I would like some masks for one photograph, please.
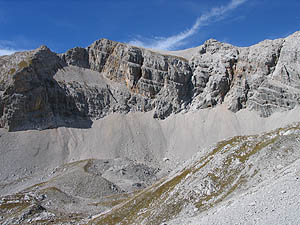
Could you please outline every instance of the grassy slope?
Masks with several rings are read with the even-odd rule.
[[[300,157],[300,153],[296,150],[299,146],[300,128],[300,124],[296,124],[283,129],[279,129],[262,135],[244,136],[239,136],[220,142],[207,154],[201,157],[200,155],[187,163],[181,170],[168,178],[159,182],[139,193],[124,203],[115,207],[109,212],[101,215],[89,223],[91,224],[159,224],[174,218],[184,212],[190,207],[194,212],[201,212],[214,206],[231,195],[249,188],[276,173],[276,165],[281,164],[287,166]]]

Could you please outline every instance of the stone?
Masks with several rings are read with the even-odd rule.
[[[87,128],[91,126],[93,120],[102,118],[112,113],[144,112],[153,111],[153,118],[164,119],[171,115],[176,113],[208,108],[223,104],[234,113],[242,109],[257,111],[261,117],[268,117],[274,113],[293,109],[300,101],[300,63],[299,54],[300,31],[292,35],[284,39],[266,40],[250,47],[237,47],[211,39],[193,50],[193,56],[188,58],[176,55],[176,51],[169,55],[154,51],[104,39],[96,41],[87,48],[76,47],[62,54],[56,54],[45,46],[32,51],[22,52],[0,57],[0,126],[12,131],[31,129],[41,130],[61,126]]]
[[[255,202],[251,202],[250,204],[249,202],[249,206],[255,206],[257,204]]]
[[[61,56],[62,60],[68,65],[78,66],[84,68],[88,68],[90,67],[89,62],[89,55],[87,49],[78,47],[76,47],[74,48],[69,50]]]

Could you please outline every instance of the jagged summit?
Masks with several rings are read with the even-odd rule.
[[[299,91],[299,57],[298,59],[300,32],[296,33],[284,39],[268,40],[249,47],[237,47],[211,39],[194,49],[180,51],[176,54],[165,54],[116,42],[106,39],[97,40],[87,48],[76,47],[62,54],[53,53],[45,45],[33,51],[17,53],[13,55],[4,57],[0,64],[0,126],[13,130],[32,129],[37,128],[41,129],[60,126],[74,126],[75,121],[82,121],[89,124],[95,119],[101,118],[113,112],[126,113],[132,111],[138,111],[145,112],[153,110],[153,117],[161,119],[167,118],[171,114],[212,107],[223,103],[229,110],[236,112],[244,108],[256,111],[263,117],[269,116],[274,112],[292,109],[299,103],[300,96]],[[73,80],[74,74],[81,74],[81,80]],[[90,79],[99,84],[91,83]]]
[[[245,222],[267,224],[299,224],[299,201],[300,156],[299,149],[300,127],[300,63],[299,56],[300,31],[288,37],[275,40],[266,40],[249,47],[237,47],[211,39],[199,47],[174,52],[154,51],[104,39],[96,41],[87,48],[75,47],[59,55],[44,46],[34,50],[0,57],[0,224],[155,224],[237,224]]]

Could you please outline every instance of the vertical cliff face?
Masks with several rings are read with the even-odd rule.
[[[43,127],[45,123],[51,126],[52,111],[50,103],[51,101],[51,96],[48,90],[53,88],[54,93],[57,83],[53,78],[53,76],[57,70],[63,66],[63,65],[58,56],[50,51],[47,47],[42,46],[42,47],[34,51],[24,53],[16,54],[13,59],[8,57],[9,60],[6,64],[2,65],[1,75],[2,103],[3,107],[2,111],[2,115],[0,123],[2,127],[12,128],[25,126],[27,124],[38,123]]]
[[[299,103],[300,96],[299,92],[300,82],[299,54],[300,33],[298,32],[287,38],[275,40],[267,40],[250,47],[237,47],[211,39],[207,41],[188,59],[178,56],[176,52],[172,52],[168,55],[104,39],[95,42],[87,48],[74,48],[61,55],[52,52],[45,46],[33,51],[17,53],[13,55],[0,57],[0,126],[15,130],[69,126],[89,127],[93,119],[98,119],[113,112],[126,113],[132,111],[140,111],[144,112],[154,110],[154,118],[164,119],[173,113],[185,111],[212,107],[218,104],[224,104],[233,112],[246,108],[257,111],[261,116],[266,117],[275,112],[292,109]]]
[[[155,116],[162,119],[168,116],[173,112],[180,111],[182,103],[183,105],[189,97],[190,86],[190,80],[192,73],[187,60],[174,56],[169,56],[163,55],[147,50],[119,43],[109,42],[111,41],[104,40],[94,43],[89,49],[91,53],[90,62],[91,68],[95,69],[103,74],[108,79],[126,86],[131,95],[136,95],[135,98],[143,98],[152,103],[150,105],[142,106],[140,107],[142,111],[147,111],[155,108]],[[92,57],[96,54],[100,55],[100,58]]]
[[[195,94],[192,105],[198,108],[204,108],[225,102],[230,110],[236,112],[243,108],[258,111],[261,116],[266,117],[277,111],[292,109],[298,102],[299,92],[297,86],[299,70],[295,64],[299,59],[290,60],[291,55],[297,55],[299,49],[296,45],[300,42],[299,33],[297,33],[287,39],[267,40],[253,46],[244,48],[240,48],[218,42],[214,40],[210,40],[205,43],[198,54],[193,57],[190,61],[193,69],[193,74],[192,81],[194,85]],[[293,73],[293,82],[289,81],[288,69]],[[288,70],[284,64],[287,64]]]

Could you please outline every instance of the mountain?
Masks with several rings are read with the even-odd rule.
[[[132,112],[144,112],[153,111],[153,118],[164,119],[175,113],[207,108],[220,104],[225,104],[229,110],[236,112],[244,108],[257,111],[261,116],[266,117],[277,111],[284,111],[294,108],[299,102],[299,72],[298,57],[300,32],[298,32],[285,39],[267,40],[253,46],[244,48],[231,46],[212,39],[207,41],[188,59],[181,56],[177,56],[175,51],[171,56],[104,39],[97,41],[87,48],[74,48],[63,54],[52,53],[45,45],[33,51],[17,53],[10,56],[2,56],[0,61],[1,69],[0,79],[1,100],[0,109],[1,115],[0,126],[12,131],[31,129],[43,129],[63,126],[74,127],[90,127],[93,120],[101,118],[115,112],[125,113]]]
[[[241,222],[244,211],[240,210],[239,219],[229,218],[226,212],[234,209],[236,202],[240,201],[245,207],[251,203],[252,209],[258,207],[258,203],[247,202],[247,198],[255,189],[257,201],[266,201],[260,190],[277,190],[289,168],[299,169],[298,139],[300,90],[300,31],[288,37],[275,40],[266,40],[250,47],[237,47],[211,39],[196,48],[171,52],[151,50],[103,39],[97,41],[86,48],[77,47],[58,55],[45,46],[32,51],[19,52],[9,56],[0,56],[0,213],[0,221],[4,224],[42,223],[47,224],[164,224],[197,224],[197,219],[203,223],[222,224],[222,220]],[[287,216],[285,223],[298,223],[293,209]],[[280,224],[274,216],[264,217],[260,214],[260,220]],[[296,188],[298,173],[294,172],[291,176]],[[295,205],[289,197],[283,204]],[[214,218],[215,214],[220,215],[219,219]]]

